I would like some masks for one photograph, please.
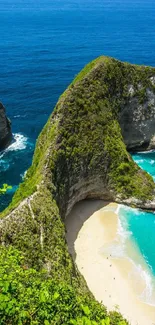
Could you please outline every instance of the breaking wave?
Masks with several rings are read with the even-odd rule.
[[[122,205],[118,205],[118,209],[114,212],[118,214],[118,225],[116,238],[111,242],[106,244],[102,247],[101,252],[104,256],[110,256],[112,259],[121,260],[121,259],[130,261],[131,268],[129,269],[128,278],[130,282],[136,289],[136,293],[140,300],[147,304],[155,306],[155,280],[151,268],[147,263],[144,257],[140,251],[134,239],[134,234],[129,229],[128,219],[127,214],[133,214],[134,217],[138,216],[141,212],[137,209],[133,209]]]
[[[14,156],[13,154],[12,156],[13,152],[21,151],[27,149],[27,147],[31,146],[33,145],[29,142],[27,137],[19,133],[15,133],[17,134],[13,134],[13,140],[9,147],[0,153],[0,172],[8,170],[10,166],[13,161]]]

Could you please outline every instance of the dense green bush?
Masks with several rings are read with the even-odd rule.
[[[17,250],[11,247],[7,249],[1,247],[0,250],[0,324],[46,324],[44,325],[53,324],[70,324],[70,320],[75,317],[84,315],[88,311],[88,307],[83,305],[83,301],[76,296],[75,291],[71,286],[65,284],[65,282],[58,282],[53,279],[49,278],[45,270],[40,273],[24,264],[24,259]],[[90,313],[90,317],[93,317],[93,313]]]
[[[0,188],[0,195],[3,194],[5,194],[7,191],[12,189],[12,186],[10,186],[7,184],[3,184],[3,186],[4,187]]]
[[[127,323],[121,321],[121,316],[118,317],[118,322],[110,322],[110,319],[107,315],[106,309],[85,295],[79,296],[76,292],[74,288],[63,281],[59,282],[49,276],[45,270],[39,272],[34,269],[27,266],[24,261],[24,257],[17,250],[12,247],[6,248],[0,246],[0,325],[42,325],[65,325],[69,324],[86,325],[112,325],[114,324],[123,325]]]

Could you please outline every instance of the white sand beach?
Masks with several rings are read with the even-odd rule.
[[[100,200],[84,200],[75,205],[72,211],[66,220],[66,226],[67,232],[66,236],[70,252],[72,255],[76,263],[79,270],[84,277],[90,290],[98,301],[101,302],[110,310],[118,309],[123,315],[133,325],[151,325],[155,324],[155,307],[144,303],[138,298],[137,292],[142,290],[144,285],[143,281],[133,283],[130,278],[129,275],[130,270],[133,266],[130,260],[123,258],[119,259],[115,259],[110,256],[103,255],[102,249],[103,245],[110,243],[115,239],[118,227],[118,217],[116,213],[117,208],[117,204],[113,203],[107,203]]]

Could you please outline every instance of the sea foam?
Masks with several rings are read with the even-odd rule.
[[[145,258],[140,251],[134,239],[133,233],[127,228],[129,228],[127,219],[125,215],[132,210],[134,214],[134,217],[138,216],[140,212],[138,209],[134,209],[126,206],[121,205],[119,208],[118,221],[118,229],[117,234],[119,237],[123,247],[123,257],[127,258],[131,262],[133,266],[131,272],[130,270],[129,276],[131,280],[131,283],[136,281],[141,282],[140,281],[144,283],[144,289],[138,294],[140,299],[145,303],[155,306],[155,299],[154,294],[155,284],[155,280],[152,271],[151,267],[148,264]],[[127,247],[128,243],[132,249],[128,250]]]
[[[6,149],[6,152],[11,151],[22,150],[26,149],[28,138],[21,134],[19,133],[15,133],[17,134],[13,134],[13,138],[14,140],[12,144]]]
[[[3,151],[1,152],[0,157],[0,171],[4,171],[3,172],[9,169],[10,165],[12,164],[13,156],[12,157],[11,152],[17,152],[15,151],[25,150],[27,147],[29,143],[28,142],[28,138],[23,135],[19,133],[15,133],[17,134],[13,134],[13,140],[9,147]]]
[[[17,134],[13,134],[13,141],[8,148],[3,151],[0,155],[0,159],[4,157],[8,152],[13,151],[22,150],[26,149],[27,145],[28,138],[23,135],[19,133],[15,133]]]
[[[144,151],[140,151],[135,154],[146,154],[155,152],[155,149],[150,149],[152,150]]]
[[[128,272],[128,279],[132,287],[133,287],[138,298],[145,303],[150,305],[155,306],[155,294],[154,296],[155,288],[155,281],[152,272],[151,268],[140,251],[134,239],[133,233],[129,229],[127,214],[133,212],[135,218],[141,212],[137,209],[133,209],[123,205],[119,204],[115,212],[118,216],[118,226],[116,235],[115,239],[111,242],[106,243],[101,249],[101,253],[105,256],[110,256],[111,259],[115,260],[129,260],[131,267]]]

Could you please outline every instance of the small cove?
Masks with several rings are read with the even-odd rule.
[[[107,260],[121,273],[121,279],[127,281],[129,287],[132,288],[133,296],[136,300],[136,304],[143,304],[143,309],[152,308],[151,312],[154,316],[155,298],[155,252],[154,248],[155,244],[155,214],[153,213],[131,208],[124,205],[118,205],[117,209],[108,205],[102,208],[103,201],[97,203],[89,201],[85,207],[84,202],[79,204],[79,208],[72,212],[72,218],[68,220],[67,231],[71,226],[70,237],[72,244],[69,249],[73,257],[77,264],[80,257],[78,250],[77,251],[77,257],[75,251],[78,238],[81,242],[81,236],[84,236],[84,246],[82,252],[81,259],[83,255],[83,250],[88,249],[91,240],[90,231],[88,238],[83,227],[88,222],[83,219],[85,214],[89,224],[89,215],[95,211],[101,209],[99,213],[107,214],[108,220],[104,219],[103,227],[107,227],[107,239],[111,234],[111,230],[114,225],[113,220],[111,225],[106,224],[110,222],[110,215],[114,213],[117,218],[117,223],[113,238],[107,240],[107,243],[104,238],[98,252],[98,258],[96,257],[95,261],[99,260],[101,263]],[[133,154],[133,158],[137,164],[148,172],[153,176],[155,176],[155,151],[150,152]],[[106,298],[104,291],[103,296],[103,301],[109,308],[113,308],[115,299],[120,302],[122,312],[125,312],[130,318],[130,312],[123,307],[123,302],[122,305],[117,294],[117,299],[113,295],[113,290],[110,298]],[[92,292],[95,293],[95,284],[93,288],[91,276],[91,272],[83,269],[84,265],[80,263],[81,267],[80,271],[84,276]],[[93,267],[94,262],[90,260],[86,268]],[[107,293],[111,285],[113,285],[113,281],[107,285]],[[96,204],[94,210],[90,212],[92,204]],[[103,289],[105,285],[105,274],[103,276]],[[98,297],[98,292],[96,296],[98,300],[102,297],[102,292]],[[123,289],[123,282],[121,282],[121,292]],[[106,263],[104,266],[104,274],[106,271]],[[103,260],[100,260],[100,255],[102,255]],[[84,209],[88,209],[86,214]],[[116,280],[118,276],[116,270]],[[137,315],[137,321],[139,318],[138,313]],[[97,241],[98,234],[95,240]],[[133,319],[131,324],[134,324]]]
[[[128,319],[131,325],[152,325],[155,318],[155,309],[153,295],[153,278],[151,271],[144,258],[134,238],[134,234],[127,229],[127,219],[124,213],[124,206],[97,200],[84,200],[75,205],[66,220],[66,235],[69,251],[72,255],[75,262],[80,272],[84,277],[90,290],[98,301],[103,303],[109,311],[117,308],[124,317]]]

